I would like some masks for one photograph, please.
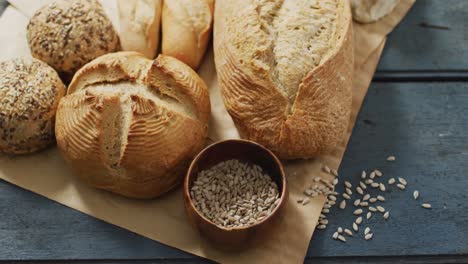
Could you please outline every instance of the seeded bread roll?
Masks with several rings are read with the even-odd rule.
[[[136,51],[142,53],[148,58],[153,59],[155,56],[158,49],[160,21],[162,5],[162,0],[119,0],[118,3],[119,7],[120,27],[121,32],[120,37],[121,44],[124,51]]]
[[[65,87],[58,75],[52,68],[45,63],[36,59],[30,58],[18,58],[11,60],[0,62],[0,152],[11,154],[22,154],[31,153],[43,149],[54,142],[54,131],[55,115],[58,103],[60,99],[65,93]]]
[[[153,62],[137,52],[120,52],[105,55],[94,60],[86,65],[76,73],[70,85],[66,96],[60,102],[57,113],[56,134],[58,147],[77,175],[89,185],[133,198],[151,198],[163,194],[179,183],[190,160],[202,148],[207,132],[207,127],[210,111],[210,105],[207,88],[202,80],[191,68],[174,58],[160,55]]]
[[[211,34],[213,17],[214,0],[173,0],[169,1],[164,1],[162,15],[162,54],[173,56],[184,62],[194,69],[197,69],[203,57]]]
[[[119,50],[119,40],[111,22],[105,13],[100,3],[96,0],[70,0],[68,1],[56,1],[39,9],[31,18],[27,27],[27,37],[30,49],[33,56],[49,64],[58,71],[67,75],[71,75],[85,64],[95,58],[104,54]]]
[[[270,1],[262,0],[218,0],[215,7],[214,42],[215,61],[225,106],[233,119],[242,137],[261,143],[272,150],[283,159],[308,158],[332,150],[343,140],[348,126],[351,108],[353,75],[353,46],[351,13],[348,1],[336,0],[309,1],[281,0]]]

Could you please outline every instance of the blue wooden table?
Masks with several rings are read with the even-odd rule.
[[[391,211],[391,218],[387,221],[372,219],[375,236],[372,241],[357,239],[349,243],[341,243],[331,239],[331,235],[338,226],[349,226],[350,207],[343,211],[335,209],[331,211],[329,228],[316,232],[311,242],[305,262],[314,263],[381,263],[400,262],[423,263],[468,263],[468,41],[468,0],[439,1],[435,0],[419,0],[404,20],[389,37],[383,56],[360,113],[340,169],[341,177],[358,179],[361,169],[378,168],[395,177],[405,177],[409,182],[408,190],[418,189],[422,194],[421,199],[431,202],[433,210],[424,210],[412,198],[411,192],[392,191],[388,193],[385,207]],[[209,262],[93,218],[0,180],[0,262],[85,263],[202,263]],[[395,163],[384,162],[389,153],[398,157]],[[6,6],[5,0],[0,0],[0,14]]]

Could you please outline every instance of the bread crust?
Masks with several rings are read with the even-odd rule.
[[[171,189],[181,181],[184,170],[193,156],[202,148],[207,134],[207,128],[210,111],[210,104],[206,85],[194,71],[180,61],[160,54],[153,62],[137,52],[120,52],[102,56],[86,65],[76,73],[71,83],[66,97],[60,102],[57,114],[56,136],[59,148],[78,176],[91,186],[135,198],[151,198],[159,196]]]
[[[164,1],[162,15],[162,53],[176,58],[184,62],[194,69],[198,68],[205,52],[211,35],[213,18],[214,0],[173,0],[169,1]]]
[[[215,9],[214,46],[216,67],[220,81],[224,103],[235,123],[242,137],[258,142],[272,150],[282,159],[309,158],[332,150],[342,141],[348,127],[352,98],[353,54],[352,24],[350,8],[348,1],[327,1],[337,5],[336,24],[330,26],[330,44],[324,41],[323,47],[316,47],[321,53],[311,49],[310,54],[301,50],[286,50],[290,47],[302,45],[301,39],[287,38],[279,34],[293,34],[297,28],[299,32],[306,25],[294,16],[288,17],[281,17],[292,1],[277,1],[279,5],[269,9],[276,11],[273,16],[268,13],[264,18],[261,9],[267,7],[261,0],[237,1],[219,0]],[[268,20],[279,16],[280,22]],[[304,42],[309,47],[315,43]],[[319,53],[315,61],[314,52]],[[307,10],[297,10],[297,12],[308,12]],[[309,21],[306,13],[304,21]],[[287,27],[295,24],[294,28]]]

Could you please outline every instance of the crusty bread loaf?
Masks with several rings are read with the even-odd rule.
[[[282,158],[308,158],[333,149],[343,140],[349,121],[352,97],[353,69],[352,24],[349,2],[340,0],[307,1],[285,0],[268,1],[264,0],[218,0],[215,8],[214,43],[215,61],[224,102],[242,137],[261,143],[271,149]]]
[[[55,141],[54,132],[55,115],[58,103],[60,99],[65,93],[65,87],[58,75],[52,68],[45,63],[36,59],[30,58],[17,58],[10,60],[0,62],[0,152],[11,154],[20,154],[31,153],[43,149]]]
[[[355,20],[361,23],[371,23],[377,21],[393,11],[392,10],[399,4],[399,0],[351,0],[352,12],[354,20]]]
[[[173,0],[169,1],[164,1],[162,15],[162,54],[173,56],[184,62],[194,69],[197,69],[204,55],[211,33],[213,17],[214,0]]]
[[[31,18],[27,27],[27,37],[30,49],[33,56],[47,63],[60,72],[70,76],[77,70],[85,64],[95,58],[104,54],[117,51],[119,48],[119,40],[111,22],[105,13],[100,3],[96,0],[71,0],[67,1],[55,1],[39,9]]]
[[[148,58],[153,59],[157,53],[159,41],[160,20],[161,18],[162,0],[118,0],[120,23],[120,40],[123,51],[136,51],[142,53]]]
[[[153,62],[137,52],[120,52],[102,56],[87,64],[76,73],[70,85],[66,96],[60,102],[57,113],[56,129],[57,145],[79,177],[92,186],[135,198],[149,198],[159,196],[174,187],[180,180],[189,161],[203,146],[206,135],[210,109],[208,91],[205,84],[191,68],[174,58],[160,55]]]

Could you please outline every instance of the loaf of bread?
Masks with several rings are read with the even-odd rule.
[[[119,38],[113,27],[111,22],[105,13],[100,3],[96,0],[69,0],[67,1],[55,1],[39,9],[31,18],[27,27],[27,37],[30,49],[33,56],[47,63],[61,73],[70,76],[81,67],[88,62],[97,57],[119,49]]]
[[[337,0],[306,1],[284,0],[267,1],[263,0],[220,0],[216,3],[214,19],[214,43],[215,61],[225,106],[232,117],[242,137],[258,142],[273,150],[279,157],[287,159],[312,157],[331,150],[343,140],[349,122],[352,98],[353,70],[353,51],[352,22],[349,1]]]
[[[157,53],[159,41],[161,12],[162,6],[162,0],[118,0],[120,23],[120,40],[123,51],[136,51],[142,53],[148,58],[153,59]]]
[[[207,87],[202,80],[191,68],[174,58],[160,55],[153,61],[136,52],[119,52],[102,56],[87,64],[76,73],[68,89],[67,94],[60,102],[57,113],[56,130],[57,145],[66,159],[79,177],[90,185],[129,197],[140,198],[149,198],[156,197],[166,192],[179,183],[190,160],[203,146],[207,131],[207,125],[210,113],[210,105]]]
[[[166,55],[172,56],[184,62],[194,69],[197,69],[204,55],[211,33],[213,17],[214,0],[171,0],[169,1],[164,1],[162,15],[162,53]]]
[[[351,0],[352,12],[354,20],[355,20],[361,23],[371,23],[377,21],[393,11],[393,10],[398,4],[400,0]]]
[[[60,99],[65,94],[65,87],[55,70],[43,62],[32,58],[19,58],[0,62],[0,152],[11,154],[22,154],[31,153],[42,149],[55,142],[54,133],[55,113]]]

